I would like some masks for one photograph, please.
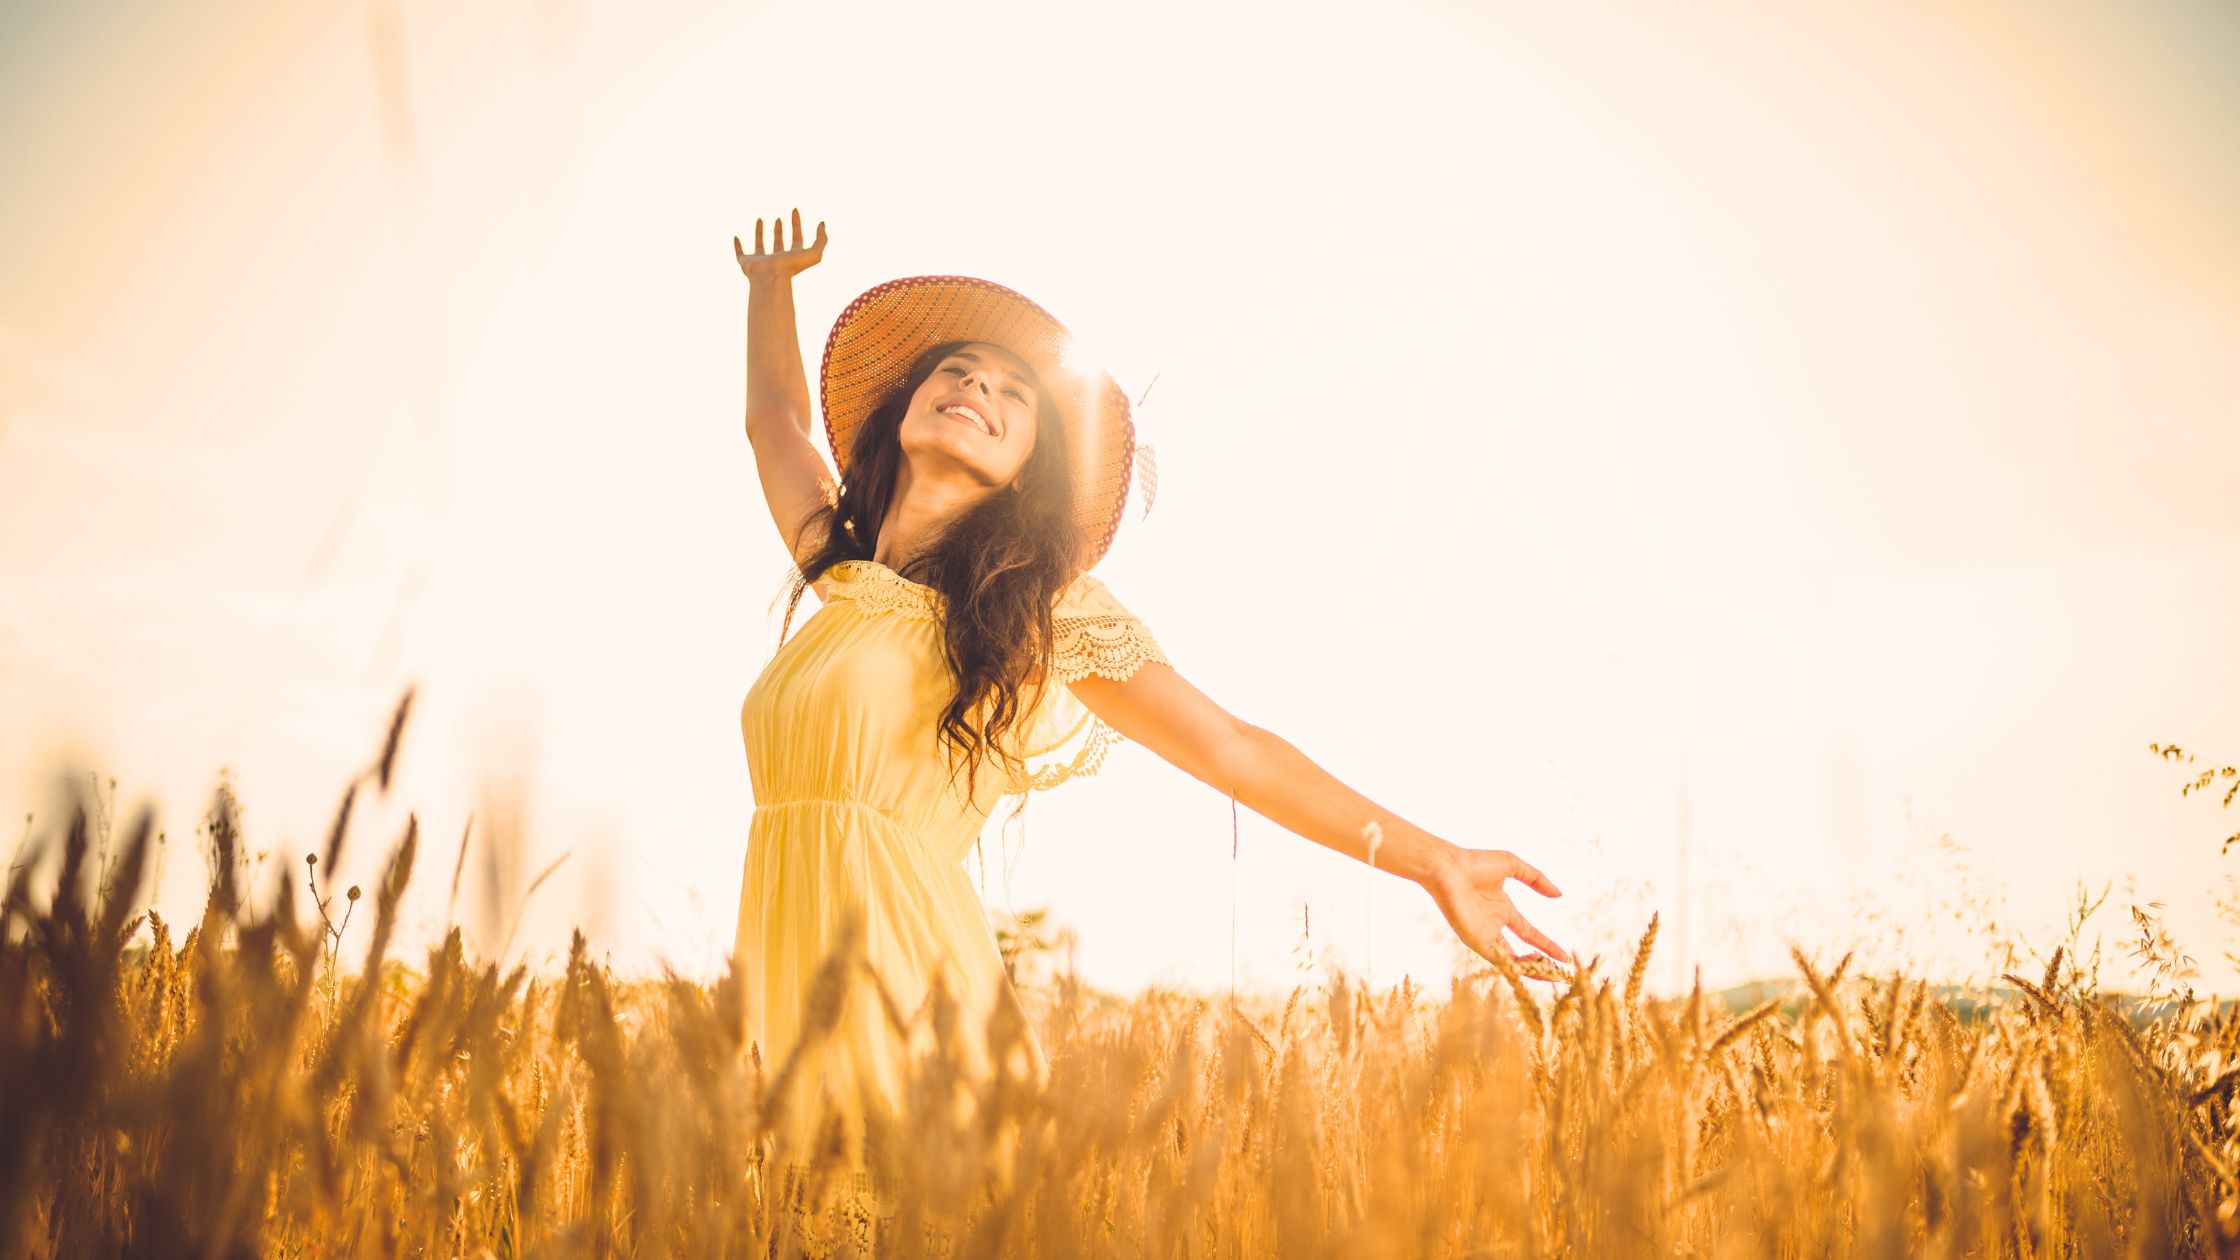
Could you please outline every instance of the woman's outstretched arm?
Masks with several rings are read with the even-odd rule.
[[[1375,823],[1382,834],[1372,864],[1418,883],[1429,892],[1461,940],[1482,956],[1515,956],[1500,933],[1505,928],[1552,958],[1569,962],[1569,954],[1525,919],[1502,886],[1511,878],[1550,898],[1563,895],[1545,875],[1510,851],[1463,848],[1409,823],[1338,780],[1282,737],[1233,716],[1166,663],[1146,662],[1125,682],[1090,675],[1070,685],[1083,704],[1123,735],[1294,833],[1361,861],[1371,862],[1366,824]]]
[[[756,220],[753,254],[734,236],[735,257],[749,284],[747,319],[745,429],[752,446],[766,506],[797,564],[815,548],[804,527],[827,501],[831,478],[814,441],[814,415],[798,340],[792,288],[793,277],[820,261],[829,238],[821,221],[813,243],[804,244],[799,209],[792,212],[793,241],[789,249],[783,222],[773,222],[772,249],[765,250],[762,221]]]

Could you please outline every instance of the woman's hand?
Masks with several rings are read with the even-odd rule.
[[[800,211],[796,207],[791,214],[793,248],[787,249],[783,220],[772,219],[773,245],[771,252],[764,251],[763,220],[756,219],[754,253],[748,253],[735,234],[734,239],[735,252],[742,272],[752,281],[792,277],[820,261],[828,239],[824,222],[819,221],[814,242],[806,246],[802,245],[803,231]]]
[[[1564,894],[1542,873],[1510,851],[1456,848],[1438,875],[1423,882],[1458,937],[1476,952],[1492,961],[1495,951],[1517,963],[1525,974],[1548,980],[1552,967],[1532,956],[1513,953],[1501,933],[1505,927],[1550,959],[1571,962],[1567,952],[1526,920],[1502,886],[1512,878],[1545,896],[1559,897]]]

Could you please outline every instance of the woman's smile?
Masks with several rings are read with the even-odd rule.
[[[939,413],[981,430],[993,436],[993,429],[987,420],[978,410],[967,403],[947,404],[937,409]]]

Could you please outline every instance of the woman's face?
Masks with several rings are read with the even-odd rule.
[[[947,354],[915,392],[900,425],[899,440],[906,457],[922,470],[929,459],[958,468],[991,490],[1007,485],[1019,475],[1034,447],[1040,387],[1027,363],[1011,352],[991,343],[971,343]]]

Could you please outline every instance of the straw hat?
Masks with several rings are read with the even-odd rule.
[[[820,368],[822,400],[828,437],[837,468],[844,477],[855,432],[876,405],[902,382],[911,363],[931,346],[953,340],[983,341],[1003,346],[1027,362],[1055,401],[1069,436],[1079,518],[1085,542],[1084,569],[1094,566],[1109,547],[1124,511],[1136,441],[1128,397],[1107,372],[1071,361],[1080,353],[1072,333],[1034,302],[1005,286],[973,277],[936,275],[901,278],[882,283],[858,296],[841,312],[828,337]]]

